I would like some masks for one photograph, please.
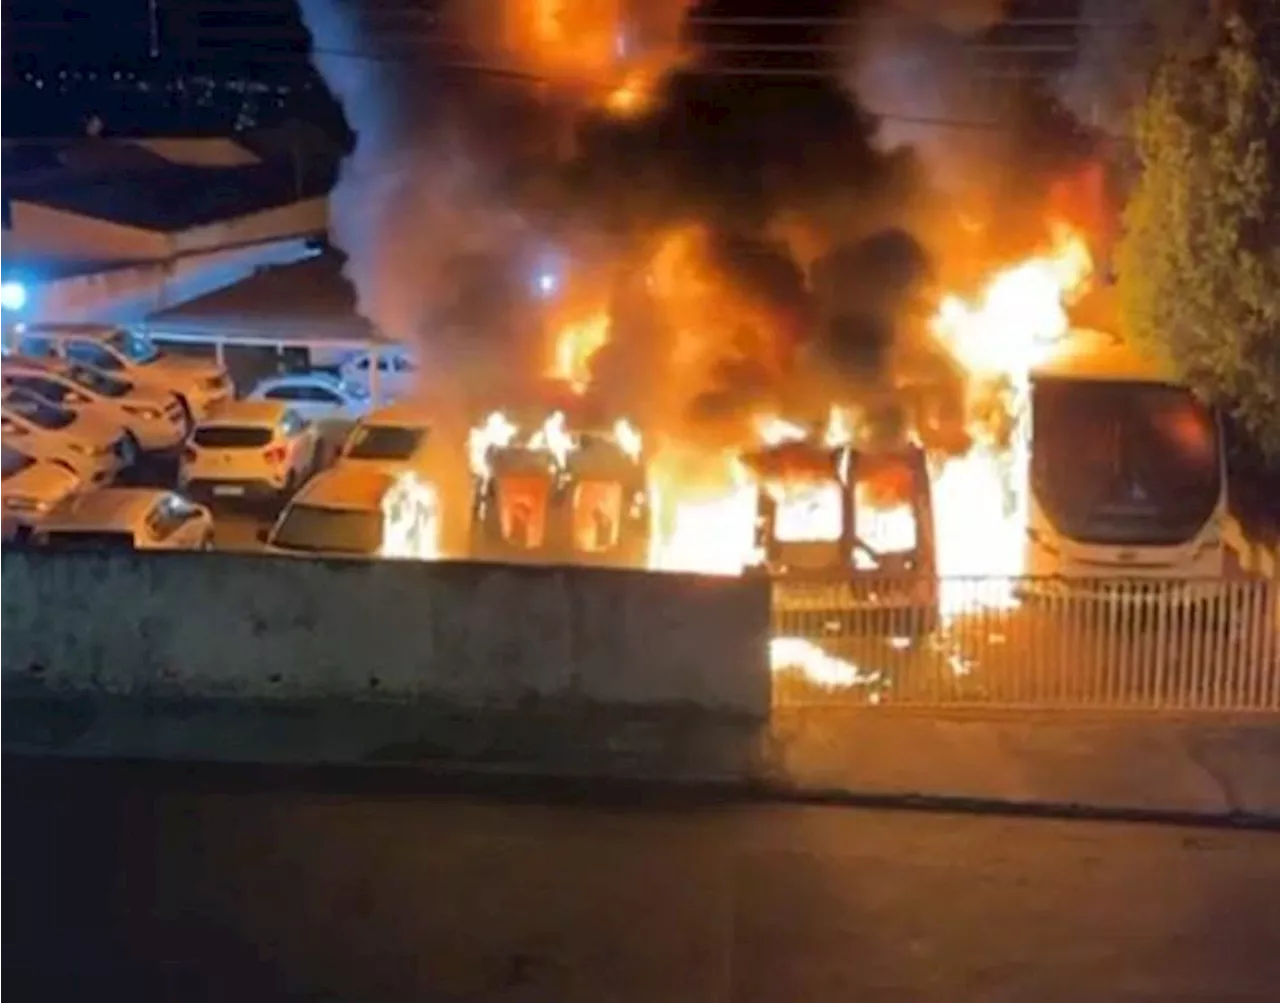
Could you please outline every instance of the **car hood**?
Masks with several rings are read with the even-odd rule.
[[[95,446],[111,446],[124,435],[126,430],[124,425],[102,414],[85,409],[76,413],[75,421],[65,428],[65,432]]]

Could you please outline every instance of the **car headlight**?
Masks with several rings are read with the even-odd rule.
[[[4,497],[4,507],[8,510],[18,512],[43,514],[49,511],[52,506],[51,502],[22,496],[11,496]]]
[[[155,420],[161,417],[162,412],[154,407],[134,405],[125,405],[123,409],[128,414],[146,420]]]

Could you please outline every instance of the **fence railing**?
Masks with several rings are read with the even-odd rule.
[[[1150,581],[1097,581],[983,578],[934,580],[887,578],[832,585],[776,584],[773,609],[775,702],[781,704],[817,702],[1036,708],[1280,711],[1280,583],[1273,580]]]

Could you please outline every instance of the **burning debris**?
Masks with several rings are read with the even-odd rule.
[[[555,411],[531,429],[523,430],[500,412],[494,412],[472,431],[470,448],[474,485],[472,512],[472,554],[477,558],[546,563],[583,563],[645,567],[651,536],[650,514],[641,435],[626,419],[618,419],[608,428],[571,429],[564,411]]]

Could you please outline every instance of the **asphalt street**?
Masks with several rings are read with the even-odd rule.
[[[1273,1000],[1280,975],[1280,838],[1268,833],[813,806],[679,802],[651,793],[643,801],[479,798],[390,788],[374,774],[304,782],[214,770],[9,760],[4,764],[4,979],[15,998],[470,1000],[828,1001],[833,1000],[956,1001]]]

